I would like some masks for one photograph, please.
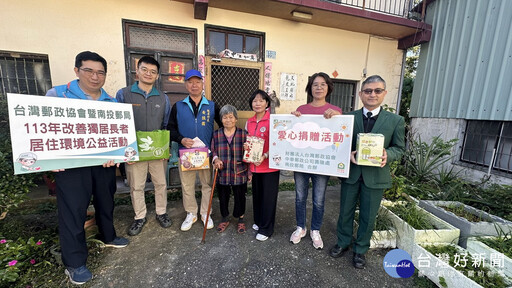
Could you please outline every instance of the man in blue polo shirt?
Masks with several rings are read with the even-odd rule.
[[[111,160],[101,166],[96,166],[55,170],[57,198],[59,226],[59,236],[63,262],[66,267],[65,273],[73,284],[82,284],[92,279],[92,273],[87,269],[86,264],[88,253],[84,228],[87,210],[92,196],[99,233],[99,237],[107,247],[121,248],[127,246],[129,242],[126,238],[117,237],[113,223],[114,195],[116,191],[115,168],[115,162]],[[110,97],[102,88],[105,82],[107,70],[107,61],[95,52],[85,51],[76,55],[74,72],[79,79],[71,81],[67,84],[54,87],[47,92],[46,96],[97,101],[117,102],[115,98]]]
[[[131,103],[133,108],[135,127],[137,131],[150,131],[164,129],[166,128],[170,113],[170,106],[168,96],[156,89],[155,84],[159,76],[160,65],[153,57],[145,56],[138,60],[136,74],[138,80],[132,85],[119,90],[116,95],[117,102],[127,103]],[[125,166],[130,186],[132,203],[135,214],[134,220],[128,231],[129,235],[134,236],[140,233],[146,221],[146,215],[147,211],[145,202],[144,191],[148,172],[150,173],[155,192],[156,219],[163,228],[171,227],[171,221],[167,213],[167,187],[165,174],[167,161],[161,160],[151,160],[129,163]]]

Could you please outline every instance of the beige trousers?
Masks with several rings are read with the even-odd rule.
[[[201,209],[200,211],[201,215],[206,215],[207,213],[210,196],[212,192],[210,183],[211,177],[211,170],[207,169],[194,171],[182,171],[179,168],[179,173],[181,181],[183,198],[183,203],[185,211],[192,214],[197,215],[198,209],[197,202],[195,198],[195,193],[196,171],[199,177],[201,184],[201,190],[202,194],[201,203]]]
[[[146,161],[136,162],[130,165],[126,164],[127,179],[129,180],[131,199],[135,214],[134,219],[142,219],[146,217],[147,210],[145,200],[145,192],[144,190],[148,172],[150,173],[152,182],[154,183],[155,195],[156,214],[161,215],[167,213],[167,186],[165,174],[167,164],[167,160],[152,160],[150,161]]]

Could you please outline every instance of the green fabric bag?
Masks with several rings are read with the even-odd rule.
[[[139,156],[139,161],[144,161],[169,158],[170,134],[169,130],[157,130],[153,131],[136,131],[137,142],[138,146]]]

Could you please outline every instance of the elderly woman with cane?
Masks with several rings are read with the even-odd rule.
[[[246,141],[247,133],[245,130],[235,127],[238,119],[236,108],[231,105],[226,105],[221,108],[219,113],[223,126],[214,132],[211,145],[213,159],[212,163],[219,172],[218,187],[218,192],[222,219],[217,228],[218,233],[224,232],[230,223],[229,220],[229,203],[231,191],[233,191],[234,199],[234,204],[233,217],[238,218],[237,230],[240,234],[245,233],[246,229],[244,218],[246,203],[246,198],[248,174],[248,168],[246,163],[242,161],[244,152],[243,145]]]

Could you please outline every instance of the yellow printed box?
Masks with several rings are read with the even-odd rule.
[[[356,157],[356,161],[358,165],[371,166],[379,166],[381,165],[384,146],[384,135],[380,134],[368,133],[358,133],[357,138],[356,151],[357,149]]]
[[[205,169],[209,169],[210,167],[208,148],[206,147],[201,148],[179,149],[181,171],[185,171],[200,170]]]

